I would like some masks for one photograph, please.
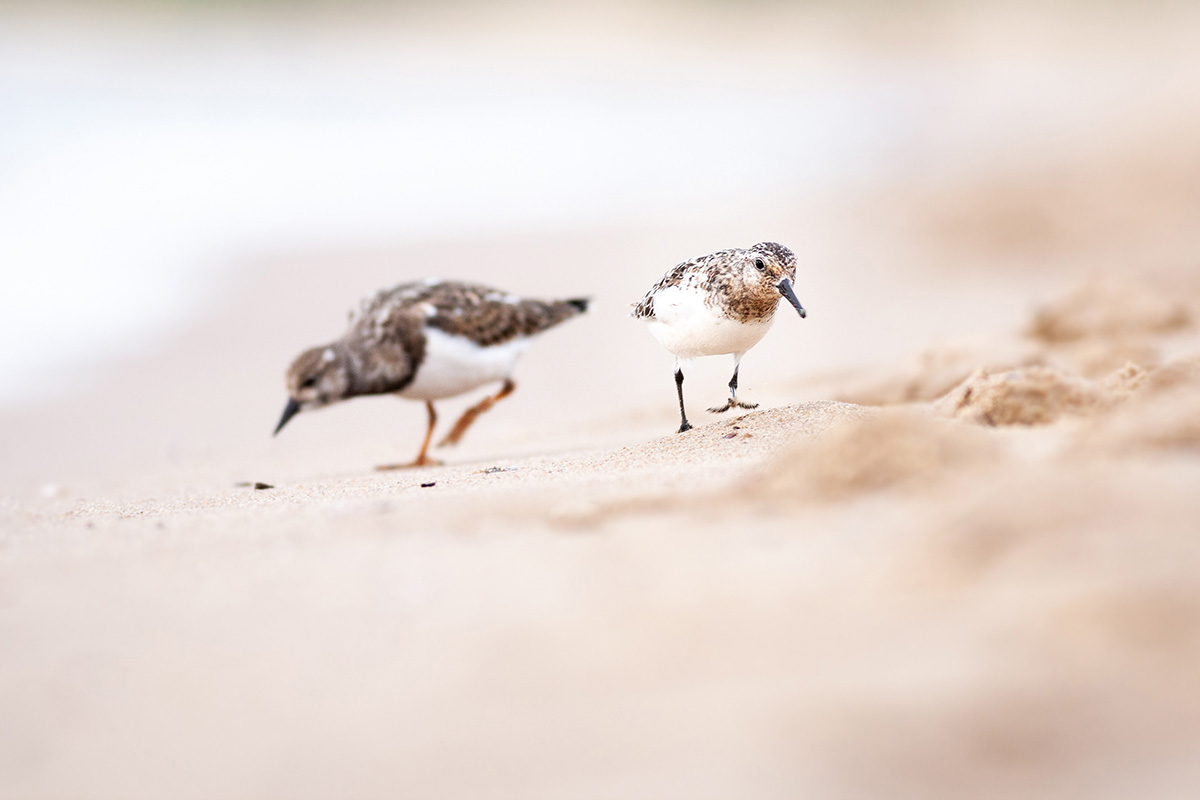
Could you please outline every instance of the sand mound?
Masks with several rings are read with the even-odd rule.
[[[780,500],[835,499],[856,493],[898,486],[924,484],[950,471],[985,461],[996,452],[994,445],[981,432],[909,409],[891,409],[862,419],[843,422],[816,441],[785,451],[753,486],[760,495]]]
[[[1051,421],[1059,415],[1054,406],[1071,405],[1073,399],[1089,405],[1084,396],[1094,393],[1077,379],[1062,377],[1067,372],[1075,372],[1090,380],[1103,381],[1101,388],[1125,391],[1134,388],[1139,367],[1156,367],[1162,360],[1171,336],[1194,327],[1195,317],[1188,307],[1167,292],[1142,283],[1106,281],[1091,281],[1065,297],[1038,310],[1026,329],[1023,341],[994,343],[982,348],[933,348],[906,359],[884,371],[876,370],[844,386],[835,394],[838,400],[863,405],[890,405],[938,400],[982,372],[989,376],[1006,375],[1006,393],[1024,391],[1026,408],[1007,423],[998,418],[989,424],[1033,423]],[[1058,366],[1062,380],[1030,368]],[[1049,404],[1032,402],[1031,393],[1053,393]],[[1066,409],[1066,413],[1080,413],[1078,407]]]
[[[879,714],[878,742],[858,728],[859,741],[885,755],[898,747],[908,763],[925,757],[931,766],[949,750],[967,763],[992,764],[1011,778],[1086,770],[1107,755],[1153,760],[1149,754],[1183,738],[1195,742],[1200,704],[1191,688],[1200,660],[1200,596],[1195,587],[1195,520],[1200,517],[1200,501],[1179,491],[1182,477],[1167,470],[1150,472],[1111,462],[1101,469],[1049,465],[1019,473],[996,471],[987,493],[956,504],[911,543],[886,579],[904,582],[912,590],[959,608],[968,622],[952,633],[963,643],[954,664],[961,691],[930,692],[904,716]],[[1139,741],[1146,749],[1131,753],[1128,742]],[[911,730],[924,732],[928,740],[910,737]]]
[[[1139,451],[1190,449],[1200,448],[1200,356],[1179,360],[1142,374],[1136,383],[1137,389],[1129,400],[1112,416],[1098,421],[1081,442],[1081,447],[1098,449],[1117,456]]]
[[[1046,367],[1030,367],[996,374],[980,370],[935,403],[935,410],[942,414],[991,426],[1012,425],[1033,425],[1050,423],[1066,415],[1080,415],[1106,410],[1116,402],[1117,394],[1096,383],[1056,368]]]
[[[995,371],[1008,370],[1044,363],[1039,347],[1026,342],[997,344],[985,349],[933,348],[906,358],[896,366],[873,372],[837,392],[836,399],[860,405],[892,405],[931,401],[941,397],[982,367]]]
[[[1186,306],[1143,285],[1108,281],[1098,281],[1086,284],[1067,296],[1040,309],[1036,314],[1027,332],[1030,336],[1047,343],[1072,342],[1087,338],[1118,339],[1130,336],[1169,334],[1191,326],[1194,320]]]
[[[1040,309],[1026,331],[1027,336],[1044,345],[1060,360],[1087,377],[1099,377],[1127,362],[1149,365],[1158,364],[1163,338],[1193,327],[1194,317],[1191,311],[1174,297],[1144,284],[1106,280],[1087,283],[1072,293]]]
[[[1148,394],[1158,394],[1171,391],[1190,388],[1200,390],[1200,355],[1193,355],[1188,357],[1177,359],[1146,373],[1144,384],[1144,391]]]
[[[1200,390],[1174,392],[1156,397],[1151,401],[1136,404],[1124,410],[1118,418],[1114,420],[1100,438],[1112,451],[1127,452],[1138,449],[1145,450],[1196,449],[1200,448]]]

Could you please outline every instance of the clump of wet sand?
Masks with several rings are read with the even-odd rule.
[[[1000,342],[986,347],[934,347],[905,358],[880,370],[845,378],[835,393],[836,399],[861,405],[886,406],[933,401],[943,396],[983,366],[994,371],[1041,365],[1045,363],[1044,349],[1035,343],[1025,341]]]
[[[1194,324],[1192,315],[1184,303],[1152,290],[1143,283],[1104,280],[1088,282],[1057,301],[1047,304],[1036,312],[1027,330],[1028,335],[1050,344],[1079,341],[1086,338],[1117,339],[1132,336],[1155,336],[1176,332]]]
[[[992,373],[985,369],[978,370],[934,404],[934,409],[940,414],[991,426],[1047,424],[1067,415],[1082,415],[1109,409],[1117,400],[1113,392],[1094,382],[1060,369],[1042,366]]]
[[[1095,421],[1080,437],[1079,446],[1119,455],[1160,452],[1200,450],[1200,356],[1192,356],[1174,361],[1141,374],[1129,400],[1111,415]]]
[[[843,421],[817,440],[796,445],[783,451],[763,477],[753,483],[757,495],[771,499],[806,501],[816,499],[838,501],[860,492],[923,484],[987,460],[995,454],[997,445],[980,432],[960,423],[939,419],[921,409],[885,409],[861,418]]]
[[[1194,328],[1194,314],[1184,302],[1146,283],[1129,280],[1110,279],[1087,281],[1074,291],[1041,307],[1034,315],[1025,333],[1031,339],[1044,347],[1048,357],[1065,364],[1089,378],[1098,378],[1130,361],[1144,367],[1161,363],[1162,343],[1166,337]]]

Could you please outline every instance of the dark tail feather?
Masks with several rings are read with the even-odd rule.
[[[590,298],[578,298],[574,299],[569,299],[564,302],[572,306],[582,313],[587,311],[590,300]]]

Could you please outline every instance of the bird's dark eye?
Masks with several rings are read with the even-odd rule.
[[[755,260],[754,265],[757,270],[761,271],[765,269],[764,261],[760,258]]]
[[[300,384],[301,388],[310,388],[316,385],[317,381],[315,377],[309,377]]]

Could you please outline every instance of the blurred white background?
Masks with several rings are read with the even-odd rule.
[[[506,36],[480,41],[435,30],[415,33],[393,19],[381,29],[316,20],[289,25],[286,4],[266,4],[265,16],[205,15],[192,8],[168,15],[74,11],[9,13],[0,28],[0,253],[7,284],[0,298],[0,403],[32,399],[63,383],[73,364],[152,348],[156,335],[200,307],[214,275],[254,253],[598,226],[665,216],[695,217],[778,193],[854,176],[890,147],[910,142],[933,97],[916,64],[888,76],[820,75],[789,67],[765,83],[740,74],[740,63],[771,55],[723,51],[708,56],[632,37],[625,48],[599,42],[593,51],[535,56],[528,47],[505,47]]]
[[[879,3],[873,2],[427,3],[138,0],[84,3],[0,2],[0,413],[0,450],[23,454],[0,464],[7,480],[64,482],[71,474],[110,473],[117,461],[146,470],[259,458],[310,474],[314,462],[350,466],[392,457],[393,441],[367,456],[350,445],[421,429],[423,410],[385,397],[345,404],[273,441],[269,436],[283,401],[282,371],[299,350],[338,335],[348,309],[380,287],[431,275],[482,281],[528,295],[589,295],[596,301],[588,317],[546,339],[518,375],[530,399],[499,409],[457,457],[540,448],[630,441],[642,435],[630,415],[675,412],[669,357],[625,311],[666,269],[700,253],[775,238],[799,254],[798,294],[811,316],[787,320],[750,355],[741,376],[748,398],[769,406],[832,395],[815,385],[828,373],[886,362],[1023,325],[1038,297],[1012,275],[1030,264],[1017,249],[936,256],[922,245],[899,252],[925,188],[1035,172],[1159,126],[1193,102],[1198,14],[1181,6],[1024,6],[986,2]],[[697,398],[722,395],[729,368],[724,359],[705,359],[688,375]],[[1018,238],[1048,225],[1019,198],[1012,212]],[[964,209],[966,231],[992,212]],[[1049,294],[1058,279],[1042,271],[1036,290]]]

